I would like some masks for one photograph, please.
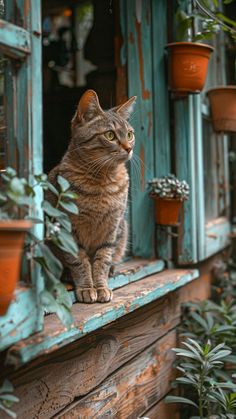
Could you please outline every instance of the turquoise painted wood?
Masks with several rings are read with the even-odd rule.
[[[136,260],[134,259],[123,264],[117,273],[112,277],[108,278],[108,285],[110,289],[115,290],[131,283],[137,281],[155,273],[161,272],[165,266],[164,261],[160,260],[151,261],[149,260]],[[73,303],[76,303],[76,298],[75,293],[71,290],[70,295]],[[138,288],[138,283],[137,286]]]
[[[169,174],[171,170],[170,155],[171,157],[170,136],[169,94],[168,90],[166,64],[166,54],[165,47],[167,43],[168,24],[167,21],[167,4],[166,0],[152,0],[152,43],[153,65],[153,114],[154,136],[154,156],[155,154],[154,166],[155,176],[160,177]],[[157,249],[156,249],[158,257],[167,261],[167,262],[172,259],[171,239],[166,228],[157,227]]]
[[[182,221],[179,229],[178,244],[178,263],[183,264],[195,263],[198,261],[197,244],[197,228],[196,187],[196,164],[195,139],[193,113],[193,98],[191,94],[189,97],[175,102],[175,128],[176,150],[176,173],[177,177],[188,182],[190,186],[190,199],[184,203],[184,210],[182,214]]]
[[[123,288],[121,288],[114,293],[114,301],[103,305],[96,303],[92,305],[84,304],[74,304],[72,309],[74,320],[74,324],[70,330],[66,330],[54,314],[46,317],[44,331],[33,336],[15,345],[9,349],[7,357],[7,364],[18,366],[27,362],[43,354],[51,352],[68,344],[106,325],[135,310],[148,304],[189,283],[200,276],[198,270],[167,270],[140,280],[138,288],[134,282]]]
[[[30,43],[30,35],[28,31],[15,25],[0,19],[0,51],[6,55],[14,59],[23,59],[26,55],[30,53],[31,48]]]
[[[204,254],[204,258],[209,257],[221,250],[230,245],[231,235],[231,229],[232,229],[230,221],[227,217],[220,217],[206,224],[205,233]]]
[[[152,63],[152,55],[151,0],[144,1],[140,0],[138,1],[133,0],[126,2],[127,26],[126,32],[127,50],[128,80],[128,96],[137,95],[137,104],[131,122],[135,129],[136,144],[135,149],[135,153],[137,156],[136,164],[138,167],[138,175],[135,169],[135,157],[132,159],[131,172],[131,213],[132,235],[132,252],[134,256],[147,257],[154,256],[154,221],[151,215],[153,212],[153,204],[148,194],[147,187],[147,181],[154,176],[154,143],[153,120]]]
[[[9,147],[8,164],[16,167],[20,175],[31,178],[33,174],[37,174],[42,173],[42,77],[41,54],[41,0],[16,0],[14,4],[7,2],[6,7],[6,19],[14,24],[20,23],[19,33],[27,33],[28,44],[32,49],[29,48],[24,60],[18,63],[18,70],[14,75],[8,74],[6,86],[7,89],[6,94],[8,100],[7,107],[7,116],[10,117],[10,113],[14,114],[13,123],[13,127],[10,132],[9,143]],[[11,304],[8,314],[0,319],[1,329],[5,333],[0,342],[0,349],[5,348],[13,343],[22,339],[28,336],[34,332],[42,329],[43,321],[43,312],[39,304],[39,294],[43,287],[43,281],[39,274],[38,270],[34,269],[32,273],[32,289],[24,289],[17,293],[17,300]],[[42,198],[40,191],[36,191],[35,204],[36,212],[32,215],[41,217],[41,204]],[[42,234],[41,230],[37,228],[34,233],[40,238]],[[14,321],[17,323],[17,317],[21,318],[21,323],[16,327]],[[12,331],[3,325],[10,325],[13,318]],[[5,48],[12,49],[13,42]],[[17,7],[17,20],[14,14]],[[28,317],[24,317],[24,312],[28,313]],[[5,29],[9,27],[9,24],[5,24]],[[19,36],[19,42],[22,40]]]
[[[35,291],[31,289],[24,288],[20,288],[16,291],[15,300],[11,304],[5,316],[0,316],[0,351],[2,351],[13,344],[22,340],[26,338],[31,334],[38,330],[38,318],[37,301],[37,297]]]
[[[201,95],[197,95],[193,97],[193,110],[194,114],[193,117],[194,131],[196,158],[196,174],[195,178],[196,188],[196,213],[197,221],[196,219],[197,227],[197,250],[198,260],[203,260],[206,258],[205,251],[205,201],[204,178],[204,166],[203,159],[204,161],[203,150],[203,132],[202,125],[201,102]]]

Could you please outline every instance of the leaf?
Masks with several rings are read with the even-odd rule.
[[[55,256],[47,245],[43,243],[39,243],[38,245],[40,249],[45,260],[45,262],[49,270],[59,279],[61,276],[63,269],[63,267],[61,263],[57,257]]]
[[[55,185],[53,185],[49,182],[47,182],[47,186],[48,188],[54,195],[59,196],[59,192],[58,191],[54,186]]]
[[[67,232],[67,231],[63,229],[62,228],[58,234],[58,236],[60,243],[59,247],[63,250],[71,254],[76,257],[78,256],[78,248],[77,244],[74,239],[72,235]]]
[[[8,409],[5,407],[0,403],[0,409],[1,409],[6,413],[12,418],[15,419],[17,418],[17,414],[9,409]]]
[[[74,214],[78,214],[79,212],[79,210],[76,204],[72,202],[60,201],[60,206],[61,206],[67,211]]]
[[[40,296],[41,302],[43,306],[47,311],[52,313],[56,313],[59,318],[66,327],[69,328],[72,324],[73,322],[73,318],[69,309],[65,306],[61,304],[58,304],[54,297],[51,294],[51,293],[46,290],[45,290],[40,293]]]
[[[42,203],[42,208],[48,216],[55,217],[55,218],[59,217],[59,218],[64,216],[64,213],[61,211],[53,207],[49,202],[44,200]]]
[[[177,396],[167,396],[165,399],[165,403],[183,403],[188,404],[197,408],[198,408],[197,404],[190,400],[186,398]]]
[[[66,231],[67,230],[70,234],[72,230],[72,225],[70,220],[67,214],[63,214],[65,215],[64,217],[60,217],[59,221],[60,225],[64,227]]]
[[[191,317],[199,323],[204,329],[204,330],[208,330],[208,325],[206,321],[198,314],[194,312],[193,312],[189,314],[191,315]]]
[[[4,393],[8,393],[8,392],[10,393],[14,391],[14,388],[11,382],[7,379],[6,378],[3,382],[2,386],[0,388],[0,394]]]
[[[57,177],[57,181],[60,186],[62,192],[63,192],[67,191],[70,187],[70,183],[63,177],[59,175]]]
[[[64,193],[63,193],[60,195],[64,198],[66,198],[72,200],[78,199],[78,197],[79,197],[77,193],[69,191]]]
[[[209,356],[209,360],[210,362],[224,358],[229,355],[231,354],[231,350],[222,350],[212,356]]]
[[[19,398],[18,398],[12,394],[0,394],[0,399],[8,401],[14,403],[16,403],[20,401]]]

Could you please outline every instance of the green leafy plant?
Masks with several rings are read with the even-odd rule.
[[[0,411],[2,411],[12,418],[16,418],[17,417],[16,413],[11,410],[11,408],[14,404],[15,403],[19,402],[19,399],[13,394],[14,390],[13,386],[10,382],[10,381],[6,379],[0,388]]]
[[[236,264],[234,258],[230,258],[227,264],[221,261],[216,262],[213,271],[214,275],[212,299],[196,303],[191,302],[183,305],[183,311],[182,322],[179,330],[183,343],[183,348],[175,348],[177,359],[175,365],[180,374],[173,384],[179,388],[180,396],[169,396],[165,401],[184,403],[185,407],[180,418],[197,417],[192,415],[198,414],[200,418],[228,419],[236,417],[236,343]]]
[[[189,40],[194,42],[212,39],[220,30],[227,32],[235,41],[236,37],[236,22],[229,18],[229,17],[222,13],[221,8],[221,3],[217,0],[195,0],[191,1],[179,0],[175,18],[176,18],[176,31],[177,39],[182,41]],[[233,2],[235,0],[223,0],[223,4],[227,5]],[[188,9],[192,9],[191,13],[188,13]],[[196,32],[196,26],[198,27]]]
[[[189,199],[189,193],[190,189],[189,186],[185,180],[181,181],[173,174],[169,174],[160,178],[155,178],[149,181],[148,180],[148,184],[151,196],[157,196],[164,199],[166,198],[171,199],[178,199],[185,200]]]
[[[44,279],[44,288],[40,295],[40,299],[43,309],[49,312],[55,312],[63,323],[68,327],[72,324],[73,320],[71,314],[72,301],[65,287],[60,280],[64,268],[59,260],[48,245],[50,244],[64,252],[68,252],[74,256],[78,256],[78,248],[72,233],[72,227],[69,214],[78,214],[78,208],[74,201],[75,201],[78,195],[71,191],[69,182],[61,176],[57,177],[58,188],[55,188],[48,180],[45,174],[35,176],[31,185],[25,178],[17,177],[15,170],[11,168],[7,168],[5,173],[1,174],[0,213],[0,217],[4,220],[15,218],[26,218],[31,220],[33,224],[42,224],[43,236],[39,238],[34,234],[34,230],[31,231],[26,240],[25,249],[27,260],[39,265]],[[43,200],[42,205],[42,218],[35,218],[30,215],[34,212],[34,200],[36,188],[41,188],[44,194],[48,190],[54,195],[55,201],[54,207],[47,200]]]
[[[215,370],[223,367],[225,358],[231,354],[231,350],[226,347],[224,343],[214,346],[209,343],[201,345],[195,340],[188,338],[183,344],[183,348],[173,348],[180,360],[176,368],[180,371],[181,376],[176,378],[175,384],[180,384],[186,386],[192,390],[192,397],[168,396],[166,398],[166,402],[171,403],[183,403],[193,406],[201,419],[205,418],[209,418],[214,414],[229,414],[236,413],[235,406],[236,385],[232,381],[222,382],[215,381]],[[229,390],[233,390],[232,394]]]

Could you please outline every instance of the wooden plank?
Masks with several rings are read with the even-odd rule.
[[[152,419],[178,419],[180,418],[179,411],[179,405],[173,404],[166,404],[164,400],[162,400],[155,405],[151,408],[151,409],[144,413],[145,418]]]
[[[197,231],[196,192],[195,187],[196,187],[195,148],[194,136],[193,113],[193,99],[191,94],[188,98],[176,101],[175,106],[175,128],[176,150],[176,171],[177,177],[181,180],[186,180],[190,186],[190,199],[184,203],[184,208],[182,212],[182,221],[179,229],[178,244],[178,261],[180,265],[195,263],[198,261],[197,248]]]
[[[31,49],[30,35],[29,32],[22,28],[13,24],[0,19],[0,51],[7,56],[14,59],[22,59],[26,57],[30,53]]]
[[[163,270],[165,266],[164,261],[160,260],[156,260],[152,261],[143,259],[132,259],[129,261],[125,262],[119,266],[113,277],[108,278],[108,284],[110,289],[114,290],[129,284],[129,283],[137,281],[155,273],[157,273]],[[77,301],[74,291],[71,291],[70,294],[73,304]],[[69,288],[73,289],[73,285]]]
[[[220,217],[206,224],[206,228],[205,235],[206,233],[205,246],[205,256],[206,258],[212,255],[230,245],[231,225],[227,217]]]
[[[62,348],[55,352],[37,359],[26,366],[21,368],[10,377],[16,389],[16,393],[22,402],[16,406],[18,418],[33,419],[39,411],[42,417],[52,417],[76,399],[89,393],[111,374],[178,325],[181,318],[181,303],[188,301],[204,300],[210,295],[210,273],[205,273],[201,277],[181,288],[150,304],[139,310],[133,312],[69,345]],[[103,368],[96,368],[101,361]]]
[[[153,109],[152,84],[152,52],[151,15],[151,0],[143,1],[130,0],[126,2],[127,24],[127,54],[128,76],[128,92],[129,96],[137,95],[137,102],[131,122],[135,129],[136,144],[135,147],[135,154],[131,161],[131,187],[130,191],[131,199],[132,251],[133,256],[147,257],[155,257],[154,240],[154,218],[150,215],[153,211],[153,203],[148,195],[147,186],[147,181],[154,176]]]
[[[101,385],[91,393],[77,402],[56,417],[63,419],[81,419],[124,418],[135,419],[139,417],[152,405],[163,397],[170,390],[170,383],[175,375],[175,370],[171,367],[174,360],[174,352],[170,350],[176,345],[176,330],[173,330],[123,367],[116,372]]]
[[[167,2],[163,0],[156,1],[152,0],[152,38],[153,60],[153,113],[154,135],[155,170],[155,176],[160,177],[169,174],[171,171],[170,156],[171,156],[170,149],[169,96],[166,75],[166,67],[165,46],[167,43]],[[172,257],[171,244],[171,239],[167,229],[158,227],[157,230],[157,254],[159,258],[169,261]]]
[[[38,317],[38,313],[37,302],[35,293],[32,289],[28,288],[17,288],[15,296],[15,300],[11,304],[6,315],[0,317],[0,351],[2,351],[11,345],[27,337],[37,329]]]
[[[167,270],[162,272],[140,280],[137,287],[136,283],[132,283],[123,288],[116,290],[113,301],[103,305],[96,303],[92,305],[86,304],[74,304],[72,308],[72,312],[74,319],[74,325],[67,331],[54,314],[46,317],[43,331],[16,345],[9,349],[6,362],[15,365],[23,364],[40,355],[54,351],[65,345],[74,341],[80,338],[86,334],[96,330],[133,311],[134,311],[188,283],[199,276],[197,270],[177,270]]]
[[[161,299],[134,313],[128,315],[111,325],[89,336],[57,353],[48,360],[41,360],[41,364],[34,369],[33,364],[30,369],[21,369],[13,379],[17,395],[22,402],[16,406],[18,418],[33,419],[40,410],[41,417],[52,417],[69,404],[80,397],[89,393],[116,370],[143,351],[147,347],[165,334],[179,323],[181,312],[180,307],[181,295],[174,293]],[[65,382],[66,384],[66,395],[65,392]]]

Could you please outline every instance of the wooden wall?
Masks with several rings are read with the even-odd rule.
[[[210,274],[208,268],[202,272],[200,278],[144,307],[124,316],[107,326],[47,356],[41,357],[15,372],[9,371],[8,375],[16,389],[16,394],[20,399],[20,403],[13,406],[20,419],[52,418],[101,419],[107,418],[126,419],[136,419],[143,416],[150,418],[175,419],[175,407],[165,405],[163,399],[170,389],[170,383],[174,376],[175,372],[172,368],[174,357],[171,348],[177,345],[177,327],[180,322],[181,314],[181,303],[191,300],[207,299],[210,292]]]

